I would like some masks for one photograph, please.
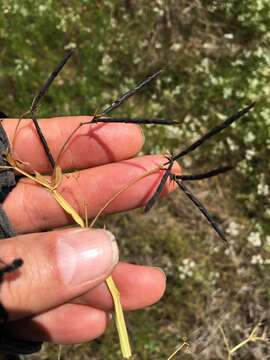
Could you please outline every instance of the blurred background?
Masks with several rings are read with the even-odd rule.
[[[128,102],[116,113],[126,116],[133,116],[170,118],[181,122],[178,127],[169,128],[149,126],[145,128],[146,139],[144,154],[179,150],[191,143],[208,129],[252,101],[258,101],[255,109],[231,128],[197,150],[181,162],[186,173],[202,172],[222,165],[236,165],[234,171],[209,180],[190,184],[194,192],[203,202],[227,234],[232,250],[226,249],[197,209],[178,191],[160,202],[150,214],[145,216],[141,210],[107,217],[101,221],[115,233],[119,241],[123,260],[163,267],[168,277],[168,287],[164,297],[156,306],[126,315],[136,359],[164,360],[187,337],[191,344],[190,353],[178,353],[176,359],[227,359],[225,344],[219,326],[223,328],[231,346],[241,342],[261,320],[267,319],[260,331],[269,333],[270,297],[270,210],[269,206],[270,110],[270,4],[268,0],[227,1],[181,0],[123,0],[119,1],[53,0],[0,0],[0,110],[12,117],[17,117],[29,108],[33,98],[49,74],[68,49],[76,48],[74,56],[57,79],[44,100],[39,112],[39,117],[92,114],[159,68],[165,69],[162,76],[151,86]],[[107,333],[98,340],[83,345],[62,347],[62,359],[121,359],[116,331],[113,324]],[[258,342],[248,344],[237,352],[235,359],[270,359],[269,344]],[[30,358],[34,359],[56,359],[58,350],[56,346],[45,345],[42,352]]]

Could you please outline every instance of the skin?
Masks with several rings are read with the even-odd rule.
[[[7,328],[12,334],[30,340],[48,341],[60,344],[70,344],[88,341],[101,335],[108,325],[109,314],[112,310],[112,300],[104,281],[108,275],[112,275],[121,294],[121,300],[125,310],[136,310],[156,303],[164,294],[166,279],[164,273],[158,268],[120,262],[102,277],[73,290],[62,284],[60,278],[55,276],[56,268],[53,249],[57,237],[69,230],[60,228],[66,225],[72,224],[72,220],[59,206],[48,191],[34,184],[29,179],[22,179],[4,201],[3,207],[18,234],[15,238],[0,241],[1,260],[7,262],[17,257],[24,259],[24,265],[18,274],[13,274],[5,280],[1,286],[1,301],[7,310],[11,320]],[[136,157],[144,142],[142,131],[138,126],[129,124],[98,124],[81,127],[72,138],[59,163],[66,174],[58,191],[84,216],[85,212],[84,204],[87,203],[87,213],[90,218],[94,217],[100,208],[125,184],[156,166],[167,161],[160,155]],[[49,174],[51,169],[35,131],[31,121],[23,120],[14,140],[17,119],[5,119],[3,125],[13,147],[13,156],[28,164],[26,168]],[[143,206],[154,192],[163,172],[159,171],[140,181],[127,190],[106,209],[107,213],[120,212]],[[89,117],[64,117],[40,120],[40,125],[54,157],[58,155],[62,144],[72,131],[80,122],[89,120]],[[168,183],[163,195],[175,188]],[[177,164],[173,169],[174,174],[181,172]],[[74,173],[68,173],[73,169],[79,169]]]

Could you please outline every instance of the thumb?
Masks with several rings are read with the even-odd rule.
[[[69,230],[56,231],[19,236],[0,242],[1,262],[10,263],[16,258],[21,258],[24,264],[16,271],[6,275],[1,285],[1,302],[8,313],[8,320],[14,320],[25,317],[33,316],[67,302],[81,295],[105,280],[109,275],[118,261],[118,248],[114,236],[106,230],[92,229],[67,229]]]

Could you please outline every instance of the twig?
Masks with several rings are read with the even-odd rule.
[[[228,356],[227,360],[232,360],[232,358],[233,354],[237,352],[237,351],[248,343],[251,342],[255,342],[260,341],[267,342],[270,340],[269,339],[263,336],[257,336],[258,331],[261,325],[261,323],[259,323],[259,324],[255,326],[248,337],[232,348],[230,348],[228,340],[221,326],[219,326],[219,328],[222,334],[227,351]]]
[[[127,100],[131,97],[139,92],[144,88],[151,82],[154,80],[161,74],[162,70],[159,70],[145,79],[145,80],[138,84],[135,88],[128,91],[122,95],[117,99],[108,107],[104,109],[101,113],[103,115],[107,115],[120,106]]]
[[[237,112],[220,124],[213,128],[187,148],[179,153],[173,157],[173,160],[177,160],[184,156],[193,151],[207,141],[207,140],[216,135],[228,127],[233,123],[242,117],[247,113],[255,106],[255,102],[252,103],[241,110]]]
[[[219,330],[220,330],[223,337],[224,342],[227,350],[228,355],[228,359],[226,360],[231,360],[232,358],[230,351],[230,348],[228,340],[222,327],[220,326],[219,325]]]
[[[56,166],[56,163],[53,157],[46,140],[42,132],[37,120],[34,116],[34,114],[32,114],[32,120],[34,124],[41,142],[48,159],[51,165],[51,166],[53,170]]]
[[[119,196],[133,185],[139,181],[150,175],[155,173],[161,169],[163,165],[160,165],[151,169],[142,175],[134,179],[133,179],[129,182],[112,196],[99,211],[95,217],[92,221],[90,227],[93,227],[96,222],[104,212],[109,205],[119,197]]]
[[[216,232],[225,243],[228,244],[227,240],[224,233],[223,232],[218,225],[213,219],[209,212],[208,211],[204,206],[192,193],[189,188],[185,185],[183,181],[176,179],[174,179],[177,184],[179,187],[188,197],[194,204],[204,216]]]
[[[117,117],[107,117],[99,116],[101,117],[96,116],[92,121],[86,122],[83,124],[103,123],[129,123],[143,125],[176,125],[180,123],[175,121],[168,119],[164,119],[154,118],[150,119],[140,118]]]
[[[234,167],[232,166],[223,166],[225,167],[220,167],[205,173],[196,174],[190,175],[175,175],[174,178],[179,179],[177,180],[188,181],[201,180],[216,176],[234,169]]]
[[[13,272],[20,268],[23,264],[23,260],[20,258],[16,258],[10,263],[0,268],[0,283],[5,274]]]
[[[173,165],[173,163],[175,162],[171,161],[168,167],[165,171],[160,182],[158,187],[153,195],[147,203],[145,207],[145,212],[148,212],[154,205],[160,196],[160,195],[162,191],[165,186],[167,180],[171,174],[171,172]]]
[[[55,68],[49,76],[45,83],[42,87],[38,94],[33,100],[30,110],[31,113],[34,113],[41,102],[41,101],[45,95],[51,85],[55,79],[67,62],[74,52],[74,48],[65,55],[63,59],[59,62]]]
[[[184,341],[181,345],[177,347],[175,351],[169,356],[167,360],[169,360],[174,359],[172,358],[176,356],[175,355],[185,347],[189,348],[189,346],[190,346],[188,342]]]
[[[33,121],[39,137],[42,144],[45,152],[50,163],[53,169],[55,168],[56,164],[51,152],[45,139],[37,120],[35,116],[36,111],[43,98],[51,85],[57,76],[63,68],[69,59],[72,55],[74,51],[75,50],[70,50],[58,64],[50,75],[36,97],[33,100],[31,107],[29,111],[30,112],[32,117],[32,121]]]

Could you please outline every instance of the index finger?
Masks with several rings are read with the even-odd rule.
[[[115,124],[109,123],[101,124],[88,124],[80,127],[72,137],[59,160],[59,164],[63,170],[79,169],[83,169],[131,158],[141,150],[145,139],[139,126],[132,124]],[[7,134],[11,145],[14,144],[13,153],[16,158],[22,161],[30,164],[31,168],[41,173],[46,173],[51,172],[51,168],[42,146],[34,125],[31,119],[23,119],[20,124],[19,128],[16,130],[18,119],[4,119],[2,123]],[[40,126],[54,158],[57,158],[65,142],[80,123],[92,121],[93,116],[69,116],[67,117],[58,117],[39,120]]]

